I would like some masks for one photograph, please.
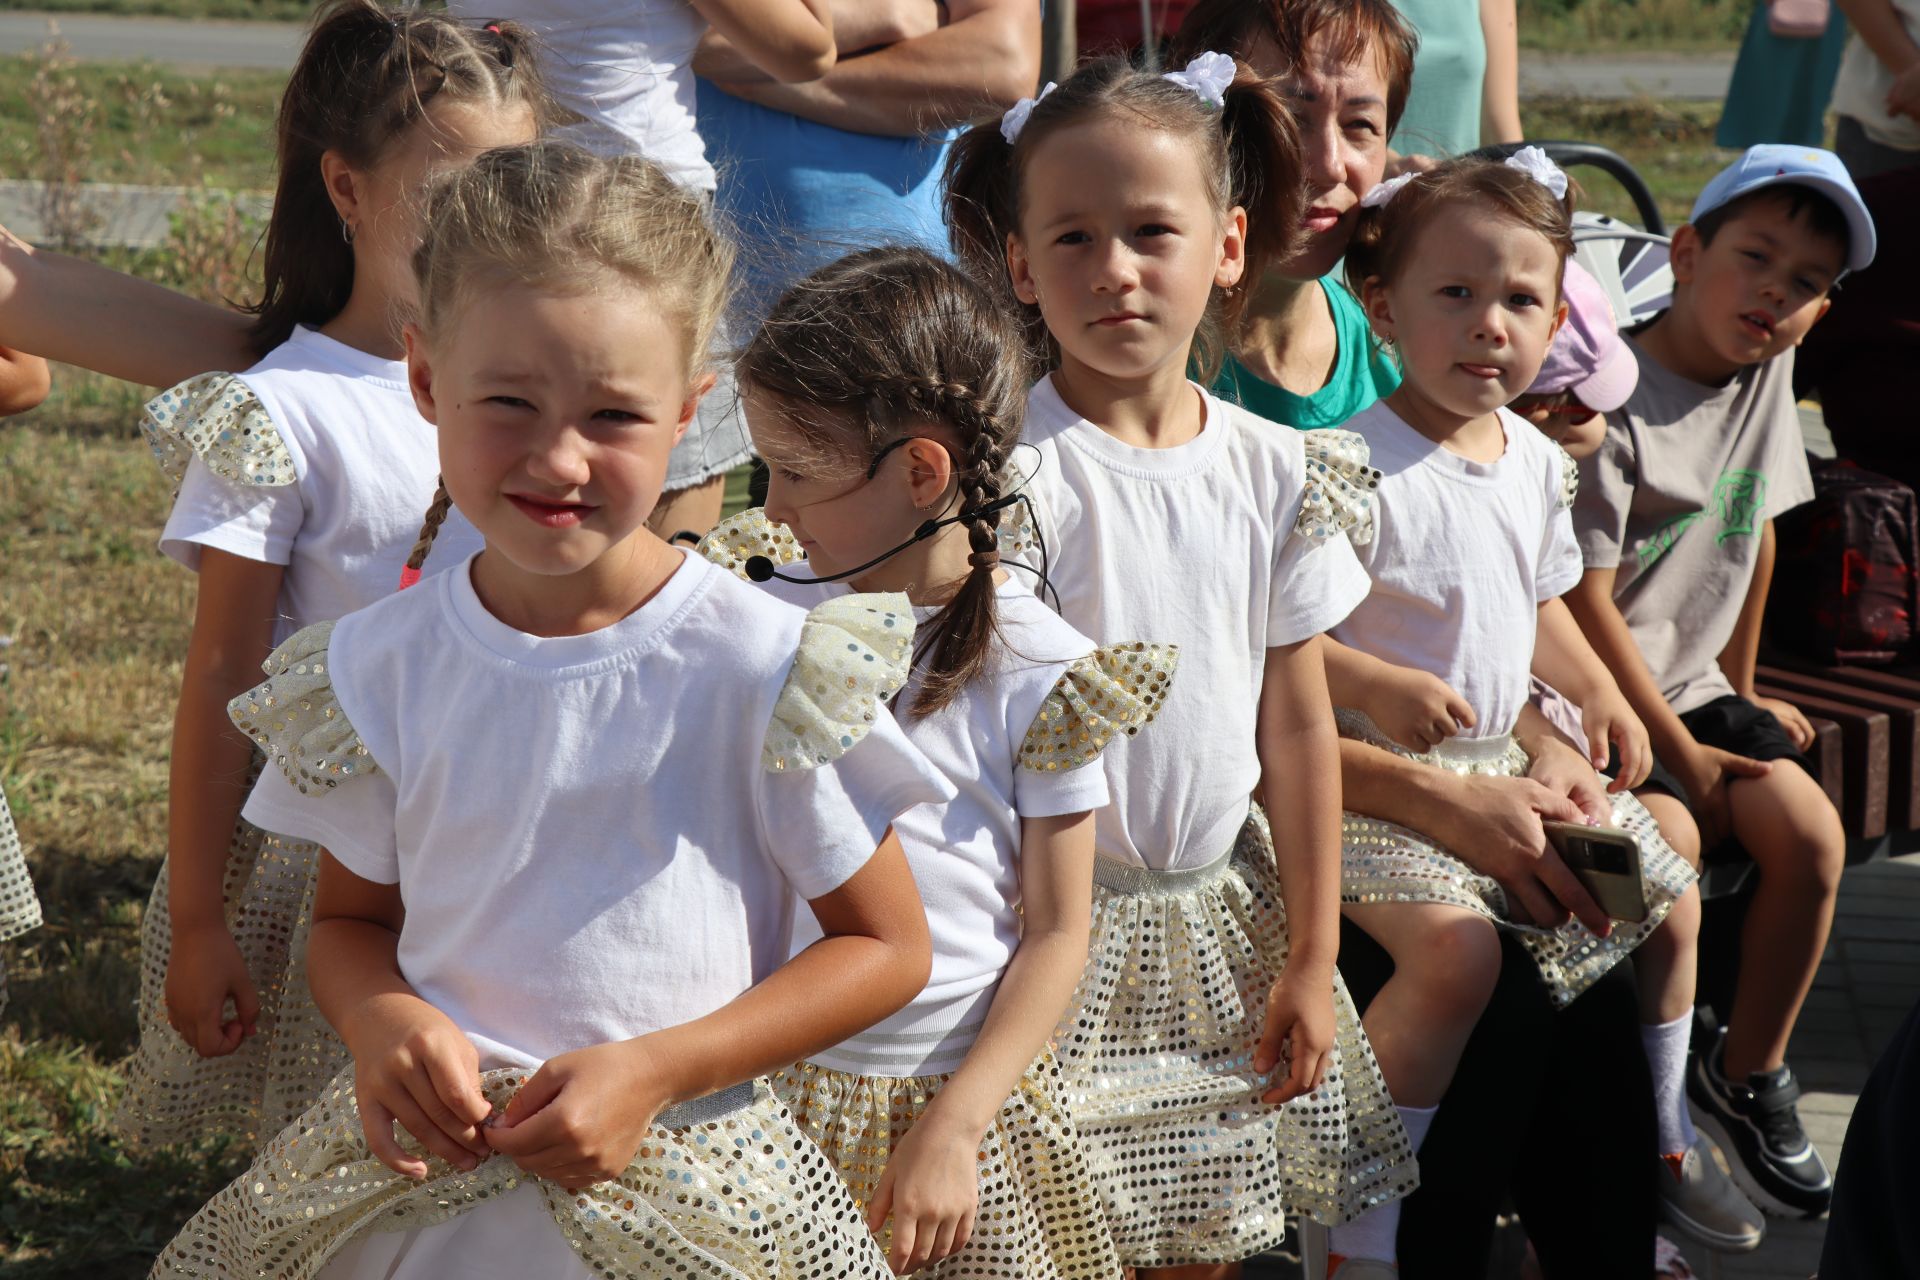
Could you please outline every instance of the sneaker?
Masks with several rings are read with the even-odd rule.
[[[1711,1249],[1742,1254],[1759,1247],[1765,1232],[1763,1215],[1739,1190],[1717,1164],[1701,1138],[1679,1156],[1660,1156],[1657,1179],[1661,1215],[1669,1222]]]
[[[1686,1081],[1694,1122],[1712,1136],[1729,1160],[1734,1179],[1753,1202],[1769,1212],[1790,1217],[1819,1217],[1828,1210],[1832,1196],[1832,1174],[1806,1135],[1795,1105],[1801,1092],[1788,1067],[1749,1076],[1745,1083],[1730,1082],[1721,1071],[1725,1033],[1693,1056]]]

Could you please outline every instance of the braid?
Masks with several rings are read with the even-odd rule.
[[[992,639],[997,632],[996,573],[999,563],[997,531],[999,511],[976,514],[966,522],[970,552],[968,573],[959,591],[926,627],[927,638],[915,659],[925,674],[911,709],[915,716],[925,716],[952,701],[985,666]],[[968,386],[946,382],[938,387],[943,400],[941,416],[967,439],[965,466],[956,476],[960,513],[979,512],[1000,496],[1000,478],[1004,455],[1003,426],[989,407]]]
[[[432,501],[425,516],[416,542],[406,562],[403,580],[409,582],[417,580],[439,531],[453,505],[443,480],[438,482]]]

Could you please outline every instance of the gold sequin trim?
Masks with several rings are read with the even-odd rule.
[[[328,646],[334,623],[326,621],[301,630],[278,647],[262,665],[270,679],[230,701],[228,711],[233,722],[267,753],[269,759],[303,795],[329,790],[354,777],[375,774],[380,769],[343,713],[331,684]]]
[[[1052,1058],[1044,1054],[1023,1076],[981,1139],[977,1152],[978,1206],[972,1234],[964,1248],[939,1263],[915,1273],[922,1280],[1115,1280],[1121,1269]],[[892,1154],[951,1076],[891,1077],[855,1075],[804,1062],[771,1076],[773,1092],[790,1108],[798,1125],[826,1154],[863,1210],[871,1203]],[[883,1251],[891,1247],[891,1218],[879,1243]]]
[[[1300,433],[1306,454],[1306,484],[1301,509],[1295,524],[1295,532],[1318,542],[1344,532],[1355,546],[1368,544],[1374,536],[1376,510],[1375,496],[1382,474],[1369,465],[1369,450],[1364,438],[1353,432],[1328,429]]]
[[[1019,766],[1037,772],[1070,771],[1093,761],[1117,735],[1133,736],[1153,720],[1167,695],[1178,660],[1178,646],[1138,642],[1101,648],[1073,663],[1054,685],[1031,724],[1020,749]]]
[[[1576,500],[1579,487],[1579,471],[1578,464],[1566,450],[1555,442],[1553,447],[1559,459],[1561,471],[1561,487],[1558,496],[1558,506],[1563,509],[1570,509]]]
[[[243,1174],[201,1209],[161,1254],[154,1277],[260,1276],[304,1280],[317,1274],[331,1254],[366,1230],[404,1230],[450,1220],[528,1182],[538,1188],[553,1219],[588,1270],[602,1276],[724,1280],[890,1280],[890,1274],[848,1191],[762,1081],[749,1104],[719,1118],[678,1128],[653,1127],[623,1175],[576,1193],[523,1173],[506,1157],[494,1156],[468,1174],[429,1156],[427,1178],[417,1183],[384,1167],[367,1150],[349,1069],[332,1082],[315,1105],[274,1139]],[[529,1073],[495,1070],[481,1075],[482,1091],[497,1110],[502,1110]]]
[[[1418,1182],[1414,1155],[1343,982],[1335,975],[1336,1036],[1333,1062],[1319,1091],[1278,1107],[1258,1100],[1271,1081],[1252,1067],[1270,989],[1288,963],[1288,931],[1269,828],[1257,806],[1239,835],[1230,866],[1221,874],[1180,880],[1175,891],[1156,894],[1096,889],[1089,962],[1054,1041],[1068,1099],[1120,1257],[1126,1265],[1151,1267],[1235,1261],[1280,1242],[1290,1213],[1333,1225],[1411,1191]]]
[[[776,703],[763,745],[762,766],[770,771],[809,769],[833,763],[865,736],[889,699],[905,684],[908,674],[915,623],[907,597],[900,593],[867,593],[834,598],[812,609],[802,625],[796,657]]]
[[[803,560],[804,556],[798,542],[786,526],[773,523],[766,516],[763,508],[755,507],[740,511],[714,527],[698,544],[696,551],[711,562],[744,579],[746,561],[756,556],[764,556],[778,568]]]
[[[267,410],[244,382],[228,373],[206,373],[187,379],[150,400],[144,407],[139,427],[164,474],[177,488],[196,454],[214,474],[231,482],[258,487],[280,487],[296,484],[297,474],[292,457]]]

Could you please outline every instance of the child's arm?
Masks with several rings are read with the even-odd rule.
[[[1527,777],[1546,786],[1557,795],[1563,795],[1578,807],[1588,820],[1596,824],[1607,825],[1611,823],[1611,805],[1607,798],[1607,784],[1589,763],[1583,746],[1574,742],[1530,700],[1522,709],[1515,725],[1514,736],[1526,752],[1530,762]]]
[[[548,1060],[514,1097],[500,1125],[484,1133],[492,1148],[510,1157],[524,1170],[575,1191],[616,1175],[627,1167],[653,1119],[663,1107],[707,1095],[829,1047],[900,1009],[924,986],[930,970],[931,952],[925,915],[899,841],[890,828],[869,861],[839,888],[809,902],[825,936],[726,1006],[690,1022],[639,1037],[566,1053]]]
[[[42,403],[50,391],[50,376],[47,363],[39,357],[0,346],[0,418],[27,412]]]
[[[1619,752],[1619,770],[1609,789],[1619,793],[1643,783],[1651,770],[1653,759],[1648,732],[1562,599],[1555,598],[1540,604],[1532,673],[1578,705],[1587,737],[1588,760],[1596,771],[1607,767],[1611,743]]]
[[[1613,599],[1615,568],[1590,567],[1565,599],[1572,614],[1647,729],[1658,758],[1673,771],[1687,791],[1701,825],[1703,840],[1710,844],[1731,830],[1724,783],[1730,777],[1764,777],[1771,765],[1698,743],[1664,698]]]
[[[251,343],[249,316],[210,305],[130,275],[72,257],[37,249],[0,227],[0,343],[117,378],[152,386],[170,386],[202,372],[247,369],[259,358]]]
[[[831,9],[826,0],[690,0],[695,10],[745,59],[781,82],[804,82],[819,79],[836,64],[836,48]]]
[[[1425,671],[1395,665],[1326,637],[1322,638],[1326,679],[1333,705],[1361,710],[1391,740],[1414,752],[1426,752],[1463,729],[1476,726],[1474,710],[1448,683]]]
[[[168,860],[171,949],[164,988],[169,1022],[200,1056],[231,1054],[253,1030],[260,1000],[224,916],[224,886],[229,845],[244,801],[253,745],[228,719],[228,701],[258,683],[261,663],[270,651],[283,567],[204,547],[201,552],[195,620],[187,652],[172,741]],[[238,1015],[230,1022],[222,1015],[230,997]]]
[[[1289,956],[1269,995],[1264,1030],[1253,1062],[1257,1071],[1271,1072],[1280,1064],[1282,1041],[1291,1042],[1287,1076],[1262,1095],[1265,1102],[1280,1103],[1313,1091],[1323,1082],[1336,1028],[1332,996],[1339,934],[1341,780],[1339,740],[1334,728],[1320,637],[1266,650],[1256,739],[1289,934]]]
[[[1777,547],[1774,520],[1764,521],[1749,590],[1728,643],[1718,657],[1718,663],[1736,693],[1775,715],[1798,748],[1804,750],[1813,744],[1814,735],[1810,722],[1798,708],[1782,700],[1762,697],[1755,692],[1757,657]]]
[[[423,1179],[428,1171],[426,1161],[403,1152],[392,1133],[396,1120],[431,1153],[466,1171],[491,1154],[479,1127],[492,1110],[479,1090],[477,1050],[451,1020],[419,996],[400,974],[396,949],[405,914],[398,885],[364,880],[323,851],[309,942],[309,982],[317,1006],[346,1043],[354,1062],[356,1095],[369,1148],[384,1164],[407,1177]]]
[[[1021,937],[970,1054],[896,1148],[883,1173],[868,1212],[868,1224],[877,1233],[891,1212],[896,1220],[889,1263],[900,1274],[948,1256],[964,1246],[971,1233],[978,1194],[977,1154],[981,1139],[1056,1028],[1086,965],[1091,918],[1094,821],[1091,812],[1021,820]]]

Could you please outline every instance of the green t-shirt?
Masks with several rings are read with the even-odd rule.
[[[1397,366],[1377,347],[1360,304],[1347,288],[1330,278],[1320,280],[1334,320],[1337,350],[1333,371],[1326,385],[1309,395],[1299,395],[1263,380],[1229,354],[1211,390],[1263,418],[1305,430],[1337,427],[1362,410],[1396,390],[1402,380]]]

